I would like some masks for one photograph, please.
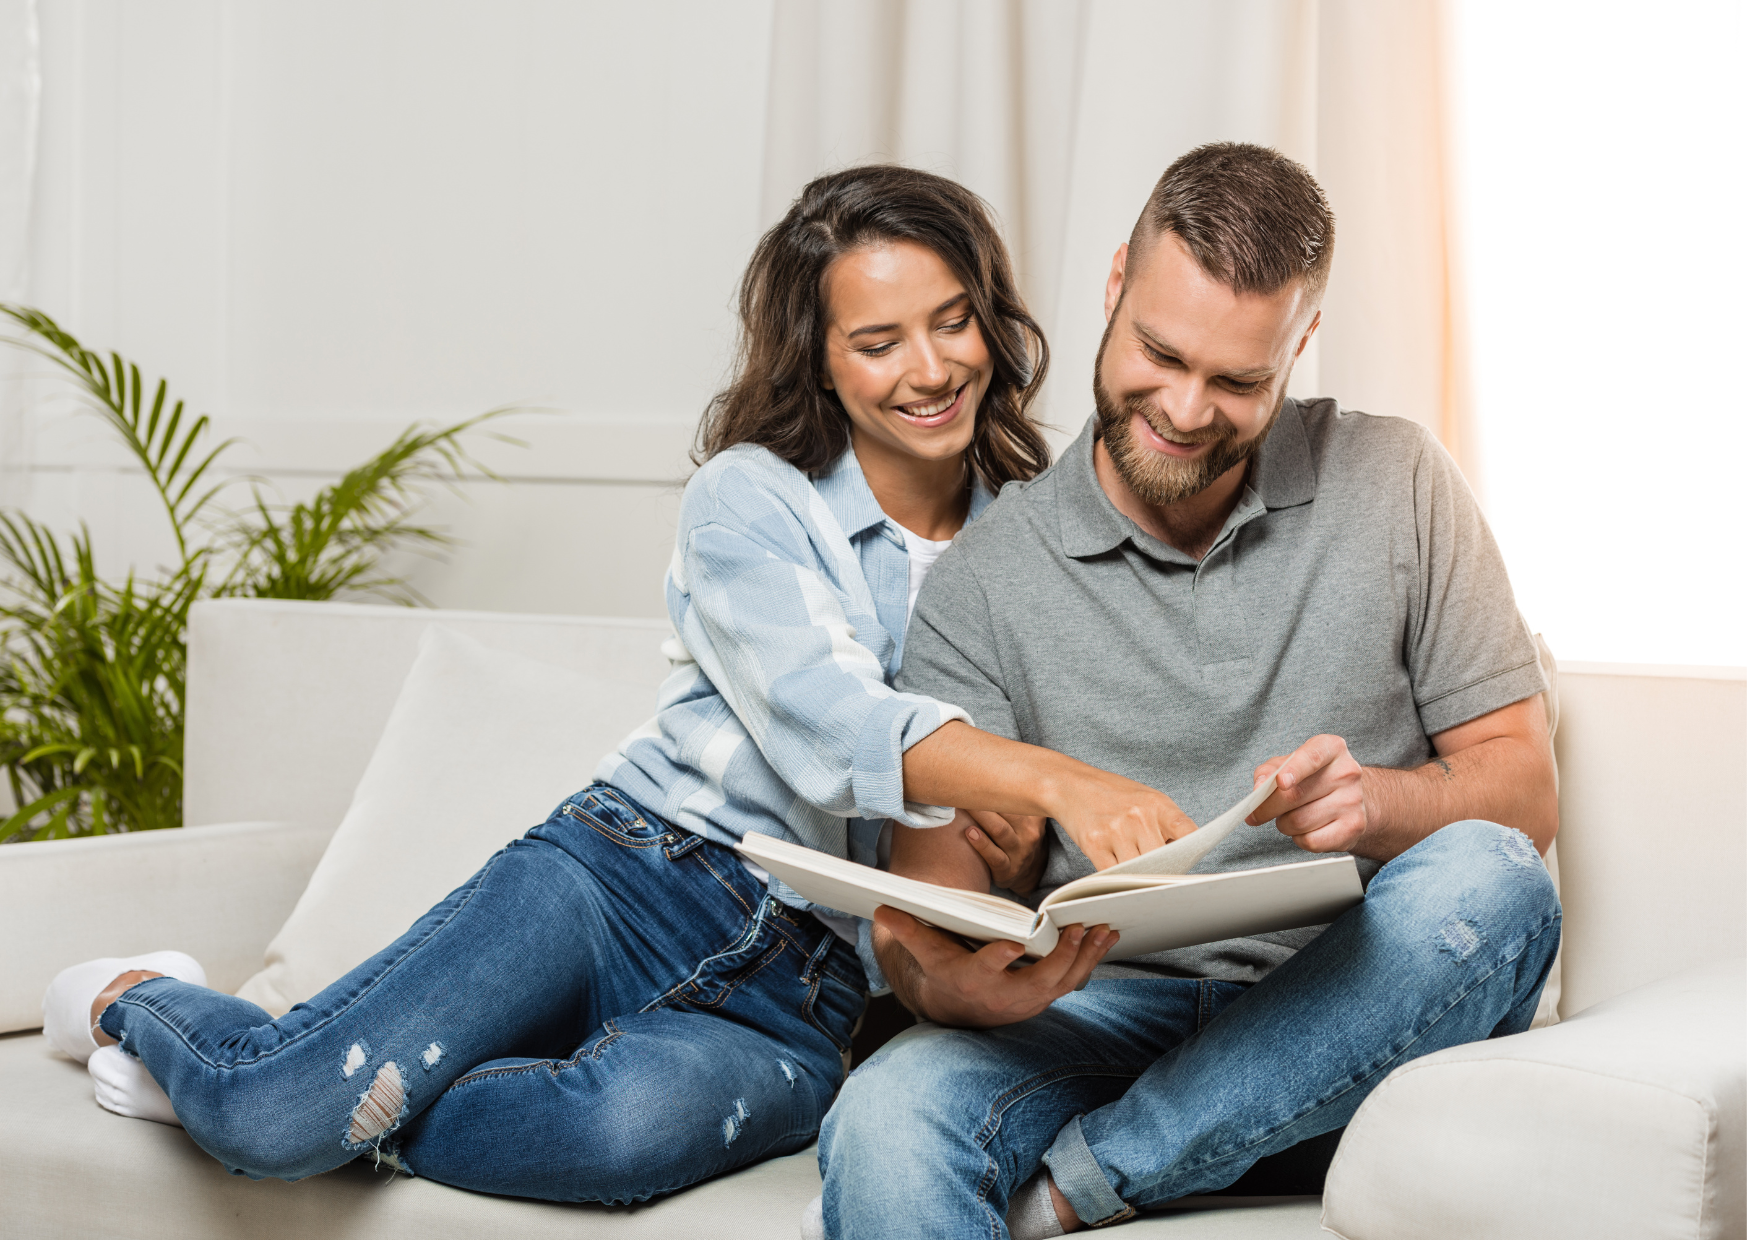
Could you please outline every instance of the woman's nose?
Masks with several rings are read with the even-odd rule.
[[[932,391],[945,388],[951,380],[951,371],[934,340],[925,340],[913,354],[914,364],[909,377],[912,386],[921,391]]]

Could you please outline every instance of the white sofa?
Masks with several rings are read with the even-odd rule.
[[[229,601],[198,606],[191,624],[185,831],[0,847],[0,1237],[341,1237],[790,1237],[819,1182],[811,1152],[772,1161],[638,1209],[571,1207],[493,1198],[372,1172],[364,1162],[298,1185],[229,1177],[178,1129],[118,1118],[96,1108],[84,1070],[52,1051],[38,1031],[40,993],[55,970],[83,958],[178,946],[203,960],[214,985],[232,990],[257,969],[346,808],[426,627],[436,620],[481,642],[594,674],[659,682],[661,622],[416,611],[351,605]],[[1593,665],[1562,669],[1559,739],[1565,927],[1559,1025],[1426,1057],[1395,1072],[1373,1095],[1344,1135],[1323,1198],[1203,1199],[1123,1226],[1133,1237],[1313,1237],[1323,1227],[1350,1240],[1447,1236],[1742,1236],[1743,1226],[1744,681],[1741,673]],[[592,756],[578,760],[576,784],[587,782]]]

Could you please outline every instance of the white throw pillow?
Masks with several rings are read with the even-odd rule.
[[[436,624],[428,630],[352,802],[290,917],[266,950],[266,966],[237,992],[277,1016],[314,995],[403,934],[427,910],[468,879],[497,849],[541,823],[560,802],[589,784],[599,759],[652,715],[655,706],[648,684],[597,678],[492,648]]]

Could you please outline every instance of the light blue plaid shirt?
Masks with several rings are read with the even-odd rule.
[[[956,706],[894,690],[908,617],[909,562],[900,528],[879,508],[852,449],[817,475],[806,475],[762,447],[741,444],[708,461],[686,485],[666,588],[667,607],[677,635],[665,648],[673,667],[660,692],[656,716],[602,761],[595,774],[688,831],[730,846],[751,831],[873,865],[883,819],[920,827],[945,825],[954,811],[904,801],[902,753],[949,720],[970,718]],[[974,520],[994,497],[978,481],[969,510]],[[775,880],[772,894],[799,909],[813,906]]]

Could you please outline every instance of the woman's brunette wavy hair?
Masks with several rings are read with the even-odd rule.
[[[744,276],[739,296],[740,338],[733,380],[710,401],[700,425],[693,460],[698,464],[739,443],[759,444],[806,473],[818,471],[839,457],[850,443],[850,422],[836,394],[823,386],[827,322],[824,282],[829,267],[840,255],[864,247],[903,240],[921,245],[935,253],[962,283],[993,362],[993,376],[980,406],[969,455],[972,466],[993,491],[1012,480],[1028,480],[1049,464],[1048,445],[1028,412],[1047,374],[1049,347],[1018,294],[1009,255],[981,197],[942,176],[894,165],[868,165],[822,176],[808,184],[783,219],[761,238]]]

